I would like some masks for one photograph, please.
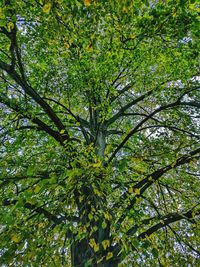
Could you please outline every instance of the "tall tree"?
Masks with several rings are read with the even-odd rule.
[[[1,200],[0,213],[0,266],[99,266],[199,266],[199,217],[200,213],[199,190],[200,169],[198,164],[200,155],[199,138],[200,96],[199,87],[198,44],[198,20],[199,4],[193,0],[167,1],[126,0],[122,1],[90,0],[2,0],[0,4],[0,135],[1,143],[0,196]]]

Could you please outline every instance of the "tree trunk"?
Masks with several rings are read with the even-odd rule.
[[[107,199],[104,192],[100,191],[104,182],[105,176],[95,169],[91,176],[78,179],[78,181],[81,185],[78,190],[75,191],[75,198],[78,209],[78,217],[79,219],[77,228],[73,236],[71,246],[71,259],[72,267],[117,267],[119,263],[119,258],[115,255],[110,232],[111,216],[109,219]],[[105,130],[102,126],[98,131],[96,138],[95,150],[97,157],[101,159],[103,165],[104,152],[106,147]],[[81,236],[80,229],[81,227],[85,229],[85,235]],[[104,242],[108,242],[106,246]]]
[[[95,253],[91,248],[86,239],[79,241],[75,241],[71,246],[71,266],[74,267],[118,267],[119,263],[119,259],[117,259],[114,257],[108,260],[106,260],[106,254],[109,252],[103,251],[101,250]],[[104,257],[105,258],[101,261],[99,262],[97,261]]]
[[[91,249],[87,246],[90,244],[88,244],[86,239],[79,241],[72,241],[74,242],[71,246],[71,259],[72,267],[73,267],[96,266],[95,264],[91,262],[90,266],[89,264],[88,266],[90,259],[91,261],[92,257],[90,250]]]
[[[100,196],[94,194],[94,182],[93,185],[83,185],[81,189],[81,196],[80,194],[80,190],[76,192],[76,196],[77,204],[79,212],[79,220],[77,228],[75,230],[71,240],[71,259],[72,267],[107,267],[111,266],[113,267],[117,267],[119,262],[117,255],[115,255],[113,246],[112,245],[112,238],[110,232],[111,216],[110,219],[107,209],[107,204],[106,199],[104,195]],[[79,201],[82,194],[84,195],[84,200]],[[84,228],[84,234],[80,231]],[[105,242],[109,242],[105,245]],[[113,255],[110,257],[107,255]],[[96,184],[96,189],[98,186]]]

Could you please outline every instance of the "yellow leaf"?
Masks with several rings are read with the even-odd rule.
[[[140,189],[136,188],[134,191],[136,195],[140,195]]]
[[[54,43],[54,41],[52,40],[48,40],[48,44],[51,45],[55,44]]]
[[[194,3],[189,5],[189,9],[193,10],[199,13],[200,11],[200,6],[198,5],[196,4],[198,3]]]
[[[86,48],[86,51],[91,52],[93,51],[93,47],[91,43],[90,46],[89,44]]]
[[[113,239],[114,242],[119,242],[120,240],[121,239],[117,236],[116,235]]]
[[[92,166],[97,168],[101,166],[101,161],[99,160],[97,161],[93,164],[92,165]]]
[[[105,220],[106,218],[109,222],[112,218],[112,215],[108,213],[104,213]]]
[[[177,161],[176,161],[170,165],[172,166],[170,167],[174,168],[177,163]]]
[[[132,187],[128,189],[128,193],[131,193],[129,194],[133,193],[133,188]]]
[[[102,243],[102,245],[104,249],[105,250],[110,247],[110,240],[103,240]]]
[[[14,27],[14,23],[13,22],[9,22],[7,25],[8,30],[11,31]]]
[[[89,240],[89,245],[93,248],[95,252],[99,251],[99,244],[97,244],[94,238],[93,238]]]
[[[41,186],[37,185],[34,190],[34,194],[35,192],[36,194],[40,192],[41,188]]]
[[[85,7],[86,6],[90,6],[90,0],[84,0]]]
[[[122,11],[125,13],[128,13],[128,8],[127,7],[123,7]]]
[[[5,14],[4,13],[3,8],[0,7],[0,19],[4,19],[5,18]]]
[[[38,193],[41,189],[41,187],[40,186],[36,186],[34,190],[34,193]]]
[[[82,226],[81,228],[80,226],[80,232],[82,233],[86,233],[87,230],[86,227]]]
[[[113,253],[112,252],[108,252],[107,257],[106,255],[106,260],[108,260],[112,258],[113,257]]]
[[[11,240],[16,243],[18,243],[20,241],[20,237],[16,234],[14,234],[13,236],[12,234]]]
[[[95,246],[96,242],[94,238],[93,238],[89,240],[89,245],[93,248]]]
[[[131,39],[133,39],[138,35],[134,34],[130,34],[129,37]]]
[[[136,197],[136,204],[138,204],[142,202],[142,199],[138,197]]]
[[[51,3],[48,3],[44,5],[43,8],[43,12],[47,14],[49,14],[51,9]]]
[[[144,172],[146,171],[144,167],[144,166],[135,166],[134,169],[136,171],[140,174],[146,173]]]
[[[43,223],[39,223],[38,226],[38,228],[43,228],[45,224]]]
[[[96,195],[100,197],[102,195],[101,192],[100,192],[96,189],[94,189],[95,196]]]
[[[70,48],[70,44],[66,41],[64,41],[64,45],[67,49]]]
[[[81,203],[83,201],[84,197],[83,196],[79,196],[79,202]]]
[[[63,128],[60,132],[60,134],[64,134],[65,132],[65,130]]]
[[[105,149],[105,155],[108,155],[112,150],[112,145],[107,145]]]
[[[146,233],[145,238],[148,240],[150,240],[150,238]]]
[[[139,163],[143,161],[143,158],[140,156],[136,156],[132,158],[132,161],[135,163]]]
[[[95,244],[94,249],[93,247],[94,251],[94,252],[98,252],[99,250],[99,244]]]

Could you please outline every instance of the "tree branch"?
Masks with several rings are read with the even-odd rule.
[[[28,202],[27,202],[24,204],[24,208],[26,208],[32,211],[42,215],[48,219],[48,220],[53,222],[57,225],[63,223],[61,222],[65,221],[65,217],[63,217],[63,216],[59,218],[53,214],[41,207],[38,207],[34,204],[32,204]],[[5,206],[14,205],[17,203],[17,200],[13,200],[5,199],[3,202],[4,207]]]
[[[175,102],[164,106],[162,106],[155,110],[147,116],[136,125],[127,135],[114,151],[110,158],[109,157],[108,163],[110,163],[121,148],[123,148],[124,144],[132,137],[134,133],[138,131],[138,130],[142,125],[156,114],[162,111],[171,107],[177,106],[178,104],[178,102]]]
[[[140,194],[142,194],[156,181],[165,173],[172,169],[182,165],[190,162],[193,156],[194,156],[200,153],[200,147],[195,150],[194,150],[189,153],[184,155],[178,159],[173,163],[161,168],[149,175],[141,181],[137,183],[134,187],[135,188],[141,188],[140,190]]]
[[[30,86],[28,84],[25,80],[22,79],[16,71],[11,68],[13,67],[4,62],[0,60],[0,68],[5,71],[6,71],[9,76],[19,85],[24,89],[25,93],[26,93],[43,109],[50,119],[51,119],[58,129],[60,131],[64,129],[66,128],[50,106],[45,102],[35,90]],[[69,139],[69,136],[67,132],[65,134],[67,139]]]
[[[170,170],[177,167],[187,163],[191,161],[192,157],[197,154],[200,153],[200,146],[198,149],[194,150],[189,153],[184,155],[178,159],[173,163],[159,169],[150,174],[145,178],[132,187],[134,193],[136,189],[140,189],[138,194],[137,194],[130,200],[130,204],[129,204],[120,218],[119,217],[118,223],[122,223],[125,218],[126,218],[127,214],[128,211],[134,206],[136,202],[138,197],[141,197],[148,188],[153,184],[164,174]],[[127,190],[120,198],[119,203],[121,203],[125,196],[130,196],[130,195]],[[116,204],[115,207],[117,206]]]
[[[123,115],[126,110],[136,104],[152,94],[154,90],[153,89],[145,93],[139,97],[133,100],[121,108],[113,117],[106,121],[105,122],[106,125],[108,126],[113,123],[120,117]],[[132,88],[132,85],[131,86]]]
[[[116,155],[120,149],[122,149],[125,143],[132,137],[134,133],[136,133],[141,126],[147,121],[150,119],[156,114],[160,112],[169,108],[171,108],[177,106],[185,106],[200,107],[200,103],[198,102],[193,101],[189,102],[180,102],[178,99],[176,102],[163,106],[162,106],[155,110],[151,113],[148,115],[135,126],[127,135],[114,151],[110,158],[109,157],[108,163],[110,163]]]
[[[62,135],[61,137],[60,133],[55,131],[45,123],[36,117],[30,117],[32,116],[28,114],[27,111],[22,110],[18,105],[3,95],[1,95],[0,98],[0,102],[7,106],[9,108],[23,115],[23,117],[27,118],[35,124],[39,126],[40,128],[51,136],[57,141],[62,144],[63,144]]]
[[[172,214],[170,214],[164,218],[163,217],[162,221],[149,228],[149,229],[141,233],[138,237],[139,239],[143,239],[151,235],[155,232],[171,224],[172,223],[185,219],[188,220],[195,218],[195,216],[196,216],[200,215],[200,210],[198,210],[195,212],[194,213],[194,209],[190,209],[189,211],[181,214],[176,213]]]

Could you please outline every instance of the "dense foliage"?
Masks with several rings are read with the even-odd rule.
[[[198,246],[200,242],[199,219],[200,212],[199,193],[200,170],[199,165],[200,149],[199,144],[200,134],[199,112],[200,104],[198,53],[198,18],[199,6],[198,1],[149,0],[83,0],[1,0],[0,5],[0,172],[0,266],[87,266],[200,266],[200,253]]]

